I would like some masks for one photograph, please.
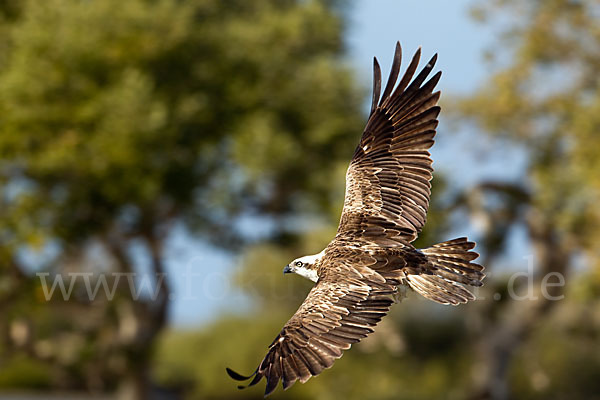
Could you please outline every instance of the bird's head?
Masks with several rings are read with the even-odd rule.
[[[287,265],[283,269],[284,274],[289,273],[295,273],[299,275],[309,279],[314,282],[317,282],[318,278],[317,270],[318,264],[323,255],[324,251],[315,255],[304,256],[296,259]]]

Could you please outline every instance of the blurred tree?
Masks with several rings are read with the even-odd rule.
[[[588,270],[591,285],[600,286],[599,262],[597,241],[600,237],[600,210],[597,204],[600,193],[599,163],[600,143],[597,138],[600,127],[600,79],[598,75],[600,64],[600,9],[597,1],[550,0],[526,2],[503,0],[484,3],[474,10],[474,16],[489,24],[501,19],[504,32],[501,42],[488,55],[493,64],[500,65],[481,89],[461,102],[459,116],[476,123],[482,131],[520,146],[528,155],[527,169],[521,182],[484,182],[469,192],[464,199],[474,213],[484,218],[487,229],[485,243],[488,253],[487,265],[505,246],[509,231],[516,225],[524,225],[534,253],[535,275],[533,282],[535,301],[511,301],[490,303],[484,314],[480,361],[476,365],[479,386],[472,398],[481,399],[514,399],[518,394],[511,391],[509,379],[513,358],[534,335],[535,329],[559,302],[551,301],[565,294],[558,276],[566,277],[571,271],[577,258],[583,257],[592,268]],[[553,385],[537,385],[543,398],[563,398],[560,391],[553,393]],[[574,378],[564,369],[562,380]]]
[[[335,231],[344,189],[343,175],[361,128],[360,97],[348,69],[341,64],[343,21],[339,0],[186,1],[170,0],[93,1],[49,0],[44,2],[7,0],[0,4],[0,186],[0,387],[44,387],[106,391],[121,385],[124,398],[147,398],[152,344],[165,323],[169,281],[162,281],[164,243],[176,224],[224,248],[245,242],[233,227],[238,216],[250,214],[276,220],[268,242],[246,248],[237,280],[254,303],[249,316],[227,316],[197,333],[168,332],[160,343],[152,372],[162,383],[189,388],[193,398],[261,397],[261,389],[238,391],[222,370],[226,364],[251,371],[282,324],[304,298],[309,283],[298,277],[281,278],[281,266],[297,255],[319,251]],[[537,290],[546,275],[557,271],[566,277],[578,260],[595,267],[569,277],[566,301],[532,301],[511,301],[506,292],[507,282],[497,275],[487,280],[483,301],[452,310],[412,299],[409,307],[395,307],[379,330],[336,363],[335,371],[293,388],[285,396],[299,398],[462,399],[466,398],[589,399],[600,391],[600,356],[594,351],[600,337],[600,275],[598,247],[598,167],[600,115],[598,5],[592,1],[557,0],[524,2],[497,0],[475,11],[476,17],[489,20],[506,11],[504,42],[489,55],[501,65],[482,89],[460,102],[457,117],[471,120],[491,136],[520,146],[530,154],[522,182],[483,182],[458,200],[486,223],[483,263],[493,272],[515,226],[524,226],[535,253]],[[67,303],[57,291],[50,302],[34,272],[69,273],[94,272],[91,285],[101,284],[99,272],[136,273],[148,270],[158,294],[133,298],[126,280],[119,280],[112,301],[101,291],[92,302],[80,280]],[[422,245],[437,241],[447,224],[438,180]],[[547,287],[551,296],[565,294],[562,287]],[[501,301],[493,301],[493,292],[503,295]]]
[[[488,56],[496,68],[482,89],[460,100],[454,114],[462,121],[472,122],[491,139],[520,148],[528,153],[528,162],[519,182],[493,181],[480,183],[459,196],[456,202],[462,213],[466,207],[483,227],[483,261],[490,276],[480,294],[485,300],[441,313],[433,306],[412,302],[409,307],[396,307],[374,335],[359,344],[335,364],[334,373],[325,372],[305,386],[296,385],[284,397],[304,398],[453,399],[596,399],[600,389],[600,355],[596,350],[600,335],[600,255],[596,244],[600,234],[598,159],[600,141],[595,139],[600,128],[600,80],[597,73],[600,62],[600,10],[596,1],[559,0],[523,2],[513,0],[488,1],[474,11],[474,16],[492,24],[498,17],[504,34],[499,45]],[[264,352],[264,346],[298,304],[304,292],[295,286],[305,282],[280,282],[278,266],[297,255],[318,251],[331,235],[330,229],[307,231],[295,248],[261,244],[247,251],[239,281],[261,309],[260,316],[224,318],[199,333],[169,333],[158,351],[157,375],[166,382],[193,382],[195,398],[252,398],[262,391],[234,392],[224,375],[214,373],[229,363],[251,372]],[[532,251],[532,281],[505,278],[500,265],[515,228],[523,228]],[[527,295],[530,288],[531,298],[518,300],[515,296]],[[232,351],[230,342],[245,343]],[[192,352],[189,348],[212,350]],[[562,286],[560,277],[568,278]],[[203,363],[194,361],[203,356]]]
[[[132,398],[147,398],[148,362],[154,337],[165,326],[169,288],[164,276],[163,252],[166,239],[176,223],[223,247],[243,242],[231,225],[243,213],[277,217],[303,211],[330,212],[331,178],[339,173],[338,162],[350,155],[359,121],[361,97],[341,59],[343,22],[336,2],[291,0],[229,1],[130,0],[21,2],[1,1],[0,30],[5,38],[0,48],[0,273],[0,351],[9,359],[23,353],[57,367],[48,373],[35,373],[56,387],[106,390],[119,378]],[[143,295],[135,302],[124,279],[119,281],[113,302],[102,296],[91,302],[79,282],[71,301],[63,304],[62,298],[45,301],[39,279],[31,276],[37,271],[140,273],[140,251],[153,280],[156,296]],[[67,347],[75,354],[62,354]],[[96,274],[92,285],[100,283]]]

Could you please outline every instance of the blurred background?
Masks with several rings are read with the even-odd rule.
[[[261,399],[265,384],[241,391],[225,374],[226,365],[244,373],[254,371],[276,334],[306,296],[311,284],[298,276],[281,276],[282,267],[295,257],[320,251],[335,234],[343,200],[345,171],[366,120],[371,84],[372,56],[378,56],[386,76],[397,39],[403,44],[405,62],[420,45],[425,59],[438,52],[443,109],[433,154],[435,173],[428,225],[416,244],[422,247],[464,234],[476,240],[488,277],[475,302],[455,308],[439,306],[413,295],[394,307],[372,336],[361,342],[316,379],[273,394],[273,398],[317,399],[600,399],[600,136],[600,3],[592,0],[471,1],[313,0],[1,0],[0,13],[0,399]]]

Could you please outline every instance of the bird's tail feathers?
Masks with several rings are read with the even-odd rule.
[[[479,287],[483,285],[482,281],[485,276],[482,271],[484,267],[473,262],[479,255],[472,250],[475,246],[475,242],[469,242],[467,238],[463,237],[436,244],[436,245],[420,250],[425,255],[430,266],[427,274],[407,275],[406,280],[410,287],[425,297],[439,303],[455,305],[476,299],[474,295],[466,289],[463,285]]]

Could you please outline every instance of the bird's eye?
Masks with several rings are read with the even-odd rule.
[[[298,261],[296,261],[295,264],[295,266],[300,267],[302,266],[302,262]]]

